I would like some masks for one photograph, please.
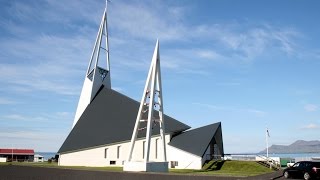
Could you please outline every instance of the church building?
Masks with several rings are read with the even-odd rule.
[[[74,120],[73,127],[71,131],[58,151],[59,155],[59,166],[93,166],[97,167],[112,166],[123,166],[127,160],[131,145],[130,142],[141,103],[117,91],[112,89],[110,71],[109,50],[107,16],[107,5],[106,7],[101,22],[93,51],[89,63]],[[220,159],[224,154],[222,134],[221,122],[217,122],[201,127],[193,128],[174,118],[163,114],[164,131],[164,135],[160,133],[162,127],[157,123],[153,122],[149,149],[146,148],[146,128],[139,128],[136,135],[136,141],[131,158],[135,161],[143,161],[146,157],[146,149],[149,151],[148,160],[156,162],[162,160],[165,153],[169,168],[188,169],[201,169],[204,163],[209,160],[216,159]],[[153,119],[162,119],[155,109]],[[159,58],[159,43],[157,42],[155,53]],[[106,67],[101,66],[101,56],[106,63]],[[165,142],[165,148],[162,147],[162,142]]]

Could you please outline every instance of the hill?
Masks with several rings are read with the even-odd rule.
[[[285,145],[273,145],[270,147],[269,148],[269,153],[320,153],[320,142],[319,140],[309,141],[299,140],[287,146]],[[266,153],[266,149],[264,149],[264,150],[259,153]]]

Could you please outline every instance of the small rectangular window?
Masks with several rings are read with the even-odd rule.
[[[105,148],[104,155],[105,159],[109,158],[108,157],[108,148]]]
[[[120,157],[120,154],[121,146],[117,146],[117,159],[121,158]]]
[[[110,161],[110,165],[115,165],[116,163],[116,161]]]
[[[174,167],[178,166],[178,161],[171,161],[171,168],[176,168]]]
[[[158,140],[160,139],[156,139],[155,142],[155,159],[159,158],[158,157]]]
[[[143,141],[143,145],[142,150],[143,148],[142,153],[142,157],[144,160],[145,156],[145,141]]]

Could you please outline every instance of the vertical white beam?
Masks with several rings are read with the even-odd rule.
[[[147,125],[146,140],[146,145],[145,158],[145,162],[149,162],[150,146],[151,137],[152,131],[152,126],[154,119],[153,114],[154,108],[154,104],[155,86],[155,78],[156,74],[155,63],[153,60],[152,75],[150,87],[151,88],[150,91],[149,95],[150,95],[148,115]]]
[[[158,102],[160,106],[159,111],[159,119],[160,131],[162,146],[162,157],[164,162],[168,161],[167,160],[166,151],[165,132],[164,117],[163,118],[164,113],[163,104],[163,94],[162,87],[161,74],[160,61],[157,61],[157,65],[158,69],[157,74],[157,88],[159,92],[158,95],[159,96],[158,99],[159,102]],[[160,54],[159,52],[158,57],[160,60]]]
[[[99,48],[97,50],[96,55],[97,53],[95,60],[94,70],[93,77],[92,81],[95,82],[96,72],[97,74],[97,68],[99,60],[100,54],[101,46],[103,31],[105,23],[105,10],[104,12],[101,26],[99,30],[100,36],[98,42],[98,46]]]
[[[87,70],[86,77],[90,72],[90,70],[92,65],[92,61],[96,52],[98,46],[98,42],[99,42],[101,38],[101,34],[102,30],[101,29],[103,28],[104,20],[106,12],[106,11],[105,9],[104,14],[101,20],[101,24],[100,22],[98,33],[95,41],[93,50],[91,54],[91,56]]]
[[[108,36],[109,38],[108,31],[108,18],[107,14],[108,10],[108,0],[106,0],[106,4],[105,13],[104,12],[105,16],[105,29],[106,43],[107,57],[106,61],[107,59],[107,70],[109,71],[108,73],[110,74],[110,68],[109,53],[109,43]]]

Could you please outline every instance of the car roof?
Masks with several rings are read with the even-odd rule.
[[[303,163],[301,162],[308,163],[312,163],[310,164],[315,165],[320,168],[320,161],[300,161],[296,163]]]

